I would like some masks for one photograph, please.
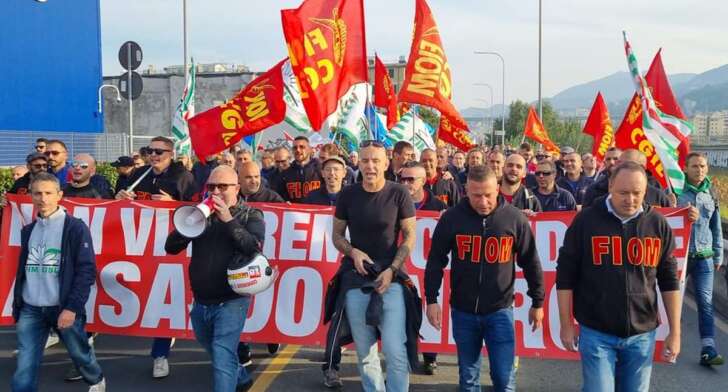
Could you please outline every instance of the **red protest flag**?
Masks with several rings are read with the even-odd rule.
[[[464,152],[468,152],[474,145],[467,130],[460,129],[453,125],[446,116],[442,116],[440,120],[438,131],[438,138],[443,141],[450,144]]]
[[[364,28],[363,0],[306,0],[296,9],[281,10],[284,34],[287,44],[293,72],[296,77],[301,93],[302,102],[313,129],[319,130],[328,115],[336,110],[339,98],[346,94],[351,86],[368,80],[368,74]]]
[[[532,105],[529,109],[523,135],[543,145],[544,149],[550,152],[560,152],[559,148],[550,138]]]
[[[582,132],[592,136],[594,141],[593,143],[592,154],[599,162],[603,161],[606,150],[614,144],[614,132],[607,106],[600,91],[598,93]]]
[[[636,149],[644,153],[647,159],[647,168],[663,187],[667,187],[667,182],[662,164],[653,146],[646,137],[642,129],[642,105],[639,96],[635,93],[629,105],[615,136],[616,146],[622,149]],[[681,109],[670,86],[662,61],[660,49],[655,56],[647,73],[645,79],[659,109],[665,113],[682,119],[686,118]],[[685,136],[678,148],[679,164],[684,167],[684,160],[690,149],[689,139]]]
[[[450,69],[435,20],[425,0],[416,0],[414,36],[403,82],[399,94],[399,101],[424,105],[437,109],[443,117],[448,118],[450,124],[457,129],[468,130],[467,124],[457,111],[452,103],[452,79]]]
[[[398,120],[397,102],[397,98],[394,92],[393,84],[386,67],[379,58],[379,57],[375,55],[375,73],[374,96],[374,105],[380,107],[387,108],[387,129],[393,128]]]
[[[188,123],[192,147],[200,160],[204,162],[206,156],[217,153],[236,143],[244,137],[255,133],[283,121],[286,111],[286,105],[283,98],[284,88],[282,72],[282,67],[286,60],[284,60],[249,83],[234,97],[222,105],[212,108],[191,118]]]

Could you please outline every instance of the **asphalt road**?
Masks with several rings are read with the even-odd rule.
[[[97,355],[107,378],[109,391],[208,391],[211,387],[210,361],[205,352],[193,341],[177,341],[170,359],[171,372],[169,377],[161,380],[151,379],[151,360],[148,356],[151,339],[114,336],[100,336],[96,344]],[[250,368],[255,379],[253,391],[305,391],[326,390],[322,383],[320,366],[323,350],[314,347],[286,346],[275,356],[270,356],[264,345],[254,345],[254,363]],[[698,365],[700,347],[697,332],[697,316],[694,303],[689,297],[684,308],[682,324],[683,331],[681,356],[675,365],[655,364],[652,375],[652,391],[722,391],[728,386],[728,366],[707,368]],[[518,391],[578,391],[581,383],[580,367],[578,361],[544,360],[522,358],[517,377]],[[84,391],[88,387],[82,382],[63,382],[63,376],[71,364],[64,350],[60,344],[47,350],[41,370],[40,391]],[[411,391],[455,391],[457,386],[457,365],[455,356],[440,356],[438,373],[434,376],[412,374]],[[13,328],[2,328],[0,332],[0,391],[9,390],[9,381],[16,366],[12,351],[15,346],[15,336]],[[356,355],[351,349],[344,353],[341,375],[345,384],[344,391],[360,391],[360,386],[355,363]],[[717,319],[717,345],[724,354],[728,354],[728,323]],[[490,381],[488,377],[487,361],[483,361],[482,378],[484,390],[489,390]]]

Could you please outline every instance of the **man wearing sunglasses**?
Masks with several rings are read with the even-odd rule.
[[[70,174],[71,166],[67,163],[68,155],[66,146],[63,141],[54,139],[47,142],[47,147],[44,153],[48,158],[48,164],[49,166],[48,171],[57,177],[62,187],[64,187],[67,182],[71,180],[71,172]]]
[[[318,189],[321,185],[321,178],[319,161],[312,157],[312,152],[308,138],[304,136],[299,136],[294,139],[293,148],[294,161],[288,168],[281,172],[277,182],[275,190],[287,201],[294,203],[299,203],[312,191]]]
[[[44,153],[46,151],[47,145],[47,139],[45,138],[39,138],[37,139],[36,139],[34,147],[35,151],[36,152],[40,153]]]
[[[576,203],[571,193],[557,186],[555,182],[556,168],[555,164],[547,159],[537,164],[534,175],[537,183],[537,187],[533,189],[535,195],[538,199],[544,212],[549,211],[576,211]]]
[[[89,154],[77,154],[74,159],[71,165],[72,169],[71,173],[72,177],[72,181],[67,183],[63,188],[64,197],[73,197],[103,199],[112,199],[113,196],[109,190],[98,189],[91,182],[92,176],[96,174],[96,160]]]
[[[26,158],[26,164],[28,171],[21,177],[14,181],[13,186],[5,193],[22,195],[30,193],[30,184],[34,176],[42,172],[46,172],[48,167],[48,160],[47,156],[41,153],[31,153]],[[0,209],[4,208],[7,202],[5,194],[1,194],[0,197]],[[57,343],[58,339],[56,337],[55,342]]]
[[[335,247],[344,255],[338,273],[329,285],[326,293],[327,303],[324,319],[339,329],[342,323],[347,323],[357,350],[358,365],[363,391],[385,391],[385,385],[379,360],[377,341],[379,335],[387,361],[386,391],[403,392],[409,390],[409,369],[417,364],[418,319],[411,316],[421,316],[421,305],[411,306],[420,300],[406,282],[409,278],[401,270],[415,242],[415,211],[409,192],[401,185],[385,180],[384,173],[389,163],[383,144],[377,141],[365,141],[360,144],[360,166],[364,181],[344,188],[338,196],[333,224],[332,236]],[[327,343],[327,348],[338,350],[340,342]],[[340,335],[333,333],[334,339],[344,339]],[[345,236],[348,228],[350,240]],[[327,350],[327,359],[332,354]],[[402,241],[398,241],[401,231]]]
[[[170,254],[177,254],[185,250],[192,241],[192,254],[188,268],[188,274],[194,301],[190,314],[191,322],[196,339],[212,358],[213,391],[245,391],[254,383],[244,367],[240,363],[236,351],[244,325],[251,297],[236,294],[228,283],[228,265],[238,256],[250,258],[261,251],[265,233],[265,222],[261,211],[247,206],[239,196],[238,176],[234,169],[222,164],[212,171],[205,187],[214,204],[213,213],[208,219],[209,227],[196,239],[186,238],[175,230],[170,233],[165,244],[165,251]]]
[[[426,171],[425,188],[431,191],[439,199],[450,207],[456,205],[460,199],[460,193],[458,184],[453,180],[451,176],[447,179],[442,176],[446,173],[450,173],[447,171],[442,171],[439,167],[439,161],[436,152],[430,149],[426,149],[421,152],[420,162]]]
[[[148,148],[150,165],[144,166],[134,171],[129,181],[132,185],[140,178],[142,179],[133,190],[120,190],[116,195],[116,199],[136,200],[191,201],[197,196],[194,179],[191,173],[179,162],[173,162],[173,153],[174,143],[168,138],[161,136],[152,138]],[[169,366],[167,358],[172,344],[172,338],[155,338],[152,346],[151,355],[154,360],[152,374],[155,379],[169,376]]]

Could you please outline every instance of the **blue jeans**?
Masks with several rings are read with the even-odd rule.
[[[690,277],[696,294],[696,299],[698,310],[699,332],[703,346],[714,346],[714,339],[715,335],[714,328],[714,322],[712,298],[713,290],[714,268],[712,257],[698,260],[690,259],[687,266],[687,273]]]
[[[77,315],[75,321],[70,328],[57,329],[57,321],[61,311],[58,306],[48,307],[37,307],[25,304],[22,308],[16,326],[18,344],[17,367],[12,380],[12,391],[18,392],[25,391],[36,391],[38,387],[38,372],[41,362],[46,340],[51,329],[55,330],[65,346],[74,364],[86,382],[90,384],[99,383],[103,378],[102,371],[96,359],[93,348],[88,343],[87,336],[84,329],[86,320],[84,315]]]
[[[579,349],[581,356],[583,383],[582,392],[614,392],[616,383],[617,391],[647,392],[649,388],[655,345],[655,330],[645,333],[625,338],[603,333],[581,325],[579,339]]]
[[[157,358],[167,358],[169,355],[171,347],[172,338],[167,338],[157,337],[159,338],[154,338],[151,351],[151,357],[156,359]]]
[[[244,367],[240,365],[237,353],[237,349],[250,302],[250,297],[242,297],[214,305],[203,305],[195,302],[190,313],[191,321],[196,339],[212,357],[213,375],[213,392],[226,392],[235,391],[237,386],[248,383],[251,379]]]
[[[502,309],[487,315],[482,315],[464,312],[451,308],[453,338],[456,342],[459,372],[459,391],[475,392],[481,390],[480,373],[483,342],[487,347],[490,366],[490,375],[495,391],[515,391],[515,376],[514,367],[515,345],[515,336],[513,314],[512,308]]]
[[[386,392],[404,392],[409,390],[409,364],[406,346],[407,337],[405,328],[406,316],[403,289],[399,283],[392,283],[388,289],[383,295],[383,313],[379,327],[383,351],[386,357],[387,369]],[[385,391],[385,385],[381,369],[377,345],[377,328],[366,324],[366,311],[371,295],[363,293],[361,289],[351,289],[346,292],[345,305],[345,310],[357,351],[358,369],[362,379],[362,389],[367,392],[373,391],[380,392]]]

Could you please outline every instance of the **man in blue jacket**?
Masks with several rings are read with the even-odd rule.
[[[85,327],[85,305],[96,276],[95,259],[90,232],[82,220],[70,216],[58,204],[63,196],[58,179],[51,173],[38,173],[31,182],[31,194],[34,206],[38,213],[37,219],[21,230],[21,250],[14,291],[13,311],[18,342],[17,368],[12,380],[12,391],[35,391],[38,387],[38,372],[45,342],[51,329],[57,332],[66,346],[72,360],[86,382],[91,385],[90,391],[105,391],[105,380],[92,348],[88,343]]]
[[[691,206],[693,222],[688,255],[687,273],[694,286],[698,308],[699,332],[702,346],[700,360],[700,364],[704,366],[720,365],[724,364],[724,359],[717,351],[715,345],[715,339],[712,297],[714,272],[720,269],[722,262],[723,250],[721,221],[718,201],[711,188],[711,181],[708,175],[708,163],[706,158],[702,153],[692,152],[686,158],[685,166],[686,174],[686,187],[678,199],[678,206]]]

